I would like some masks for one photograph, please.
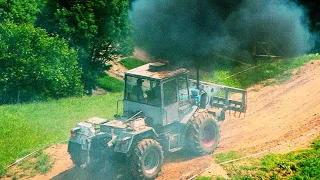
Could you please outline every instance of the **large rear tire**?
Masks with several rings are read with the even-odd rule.
[[[147,180],[156,178],[161,170],[161,169],[163,162],[163,153],[161,145],[155,140],[151,139],[144,139],[137,143],[137,144],[130,157],[131,165],[132,172],[136,179],[147,179]]]
[[[86,151],[82,150],[81,145],[76,143],[72,142],[69,141],[68,146],[68,151],[70,155],[70,157],[76,167],[81,167],[81,165],[85,164],[87,159],[87,155]]]
[[[189,144],[193,152],[199,155],[203,155],[210,154],[216,149],[219,143],[220,137],[220,133],[219,126],[216,122],[215,120],[210,117],[205,117],[199,116],[193,121],[191,126],[189,129],[188,133],[189,140]]]

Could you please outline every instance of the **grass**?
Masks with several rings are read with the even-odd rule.
[[[224,153],[214,154],[215,160],[216,158],[216,163],[220,163],[236,159],[243,157],[244,156],[236,153],[237,152],[232,151],[230,152]]]
[[[319,59],[320,56],[314,54],[310,54],[295,58],[282,59],[268,60],[263,60],[259,61],[254,65],[243,65],[234,67],[230,66],[219,68],[215,68],[212,73],[206,76],[202,77],[202,80],[205,81],[212,82],[229,86],[241,88],[247,88],[256,84],[260,84],[267,85],[278,83],[282,83],[289,79],[293,75],[290,71],[294,69],[304,65],[305,63],[315,59]],[[263,84],[264,81],[269,79],[273,79],[275,80]],[[207,69],[209,68],[205,67]]]
[[[110,92],[122,92],[124,87],[124,82],[120,80],[117,79],[117,78],[110,76],[106,75],[97,79],[98,86]]]
[[[209,177],[205,177],[199,176],[201,177],[197,177],[193,180],[211,180],[213,179]]]
[[[50,158],[50,156],[43,151],[39,151],[33,155],[23,161],[20,162],[16,167],[11,169],[7,174],[6,177],[10,177],[13,179],[28,178],[28,179],[33,177],[37,174],[39,173],[44,174],[51,170],[55,161]]]
[[[18,159],[39,148],[60,142],[69,138],[69,130],[76,125],[75,124],[88,118],[96,116],[111,119],[116,111],[116,101],[122,98],[122,93],[109,93],[102,96],[98,96],[78,98],[70,98],[45,102],[37,103],[10,105],[4,105],[0,106],[0,157],[0,171],[2,175],[6,172],[4,167]]]
[[[40,173],[43,174],[47,173],[52,167],[54,162],[51,162],[50,160],[50,156],[42,151],[41,150],[39,154],[38,152],[36,159],[37,159],[35,164],[34,167],[35,170]]]
[[[230,179],[290,179],[294,180],[299,179],[313,179],[315,180],[320,179],[320,136],[317,139],[313,141],[311,148],[292,152],[285,154],[269,154],[259,159],[250,159],[245,162],[241,161],[229,164],[223,165],[225,170],[227,170]]]
[[[128,70],[133,69],[140,66],[145,65],[146,63],[138,59],[134,58],[126,58],[122,60],[121,59],[120,64],[121,64],[128,69]]]

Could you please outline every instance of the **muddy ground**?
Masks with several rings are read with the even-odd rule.
[[[256,86],[248,89],[247,108],[247,114],[239,116],[239,114],[230,113],[224,122],[220,123],[221,129],[221,138],[219,146],[215,153],[219,153],[233,151],[246,155],[262,152],[266,150],[281,153],[306,147],[310,142],[314,138],[319,134],[320,128],[320,61],[313,61],[296,71],[295,76],[290,80],[280,85],[274,85],[266,87]],[[89,172],[77,169],[73,166],[67,151],[67,144],[58,144],[47,149],[47,151],[55,161],[54,165],[51,171],[44,175],[36,175],[33,179],[92,179],[131,179],[128,173],[130,167],[114,162],[111,164],[113,168],[107,168],[103,165],[99,167],[92,168]],[[204,173],[203,175],[225,175],[223,169],[216,165],[212,156],[192,157],[183,152],[179,152],[166,157],[164,166],[158,180],[187,179],[199,174]]]

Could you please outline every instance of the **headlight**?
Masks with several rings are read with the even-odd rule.
[[[123,144],[132,137],[124,137],[126,138],[121,139],[120,143]]]
[[[70,130],[71,137],[75,139],[77,135],[77,131],[80,130],[80,127],[77,127]]]

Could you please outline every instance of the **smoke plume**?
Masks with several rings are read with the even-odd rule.
[[[209,59],[217,54],[227,54],[227,56],[234,56],[251,57],[254,45],[258,42],[272,42],[275,46],[278,55],[287,56],[295,56],[309,51],[314,45],[313,37],[308,28],[308,18],[304,9],[295,2],[288,0],[224,0],[218,1],[214,0],[136,0],[133,4],[131,13],[137,46],[145,50],[149,53],[157,58],[178,62],[187,62],[191,60],[196,60]]]

